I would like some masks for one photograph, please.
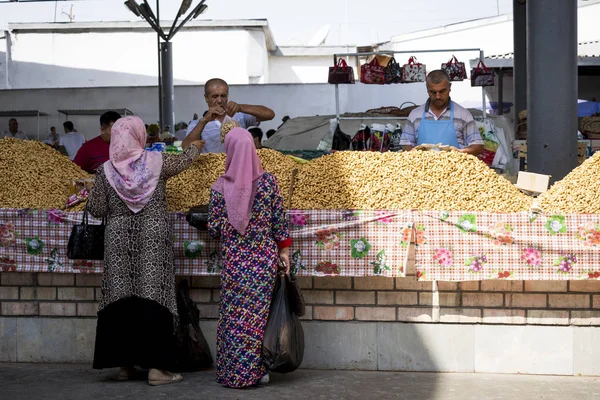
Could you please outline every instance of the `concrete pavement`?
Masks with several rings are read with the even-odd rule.
[[[0,400],[49,400],[144,399],[193,400],[208,399],[279,399],[366,399],[455,400],[497,400],[501,399],[522,400],[577,400],[600,399],[600,378],[590,377],[475,374],[379,372],[319,370],[301,370],[285,375],[273,375],[269,386],[240,390],[223,388],[215,382],[215,370],[210,371],[184,374],[184,382],[160,387],[151,387],[144,381],[116,382],[109,379],[117,370],[95,371],[88,365],[56,364],[19,364],[0,364]]]

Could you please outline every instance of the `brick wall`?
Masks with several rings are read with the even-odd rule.
[[[573,325],[600,326],[600,281],[523,281],[425,282],[418,282],[414,276],[403,278],[367,277],[362,278],[338,277],[298,277],[308,306],[305,320],[368,321],[392,321],[438,323],[518,324],[541,325]],[[100,275],[79,274],[25,273],[0,273],[0,316],[81,317],[95,317],[99,297]],[[214,319],[218,316],[219,277],[195,277],[188,278],[192,282],[191,296],[198,304],[202,318]]]

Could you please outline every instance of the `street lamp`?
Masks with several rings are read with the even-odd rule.
[[[193,0],[182,0],[181,5],[172,25],[167,34],[160,26],[159,0],[156,0],[156,16],[153,12],[147,0],[143,0],[143,4],[139,4],[134,0],[128,0],[123,3],[133,14],[146,20],[149,24],[157,33],[158,61],[159,115],[161,130],[168,125],[170,129],[174,129],[174,92],[172,62],[172,45],[171,40],[178,31],[190,20],[196,18],[205,11],[208,7],[203,0],[187,15],[179,25],[177,25],[179,18],[185,15],[191,7]]]

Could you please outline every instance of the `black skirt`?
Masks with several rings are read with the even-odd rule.
[[[129,297],[117,301],[109,305],[99,312],[96,333],[93,368],[98,369],[126,366],[138,366],[144,368],[153,368],[168,370],[173,367],[175,360],[175,339],[173,331],[173,316],[168,309],[154,301],[137,297]]]

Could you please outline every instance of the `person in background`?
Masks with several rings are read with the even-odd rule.
[[[255,144],[255,148],[258,149],[262,148],[262,144],[263,133],[261,129],[257,127],[253,127],[248,129],[248,130],[252,136]]]
[[[199,118],[198,119],[198,115],[199,114],[195,113],[194,112],[192,120],[188,122],[190,123],[187,124],[187,126],[191,125],[193,121],[197,121]]]
[[[179,122],[175,127],[176,133],[175,131],[175,136],[176,140],[181,141],[183,141],[187,135],[187,129],[188,125],[184,122]]]
[[[205,100],[209,108],[204,116],[199,121],[192,121],[188,127],[188,137],[191,136],[191,140],[197,140],[201,138],[206,141],[204,153],[220,153],[224,152],[224,144],[221,143],[220,134],[221,125],[226,115],[236,120],[239,126],[245,129],[250,126],[258,126],[261,121],[267,121],[274,118],[274,112],[265,106],[257,105],[239,104],[228,100],[229,90],[229,86],[223,79],[215,78],[206,82],[204,87],[205,91]]]
[[[172,134],[170,130],[170,126],[166,125],[163,132],[161,133],[159,137],[159,141],[167,143],[171,143],[175,140],[176,140],[174,135]]]
[[[267,131],[266,134],[267,139],[271,138],[276,132],[276,130],[275,129],[271,129]]]
[[[451,84],[449,76],[443,70],[434,70],[426,76],[426,85],[429,98],[425,104],[411,111],[402,130],[400,144],[405,152],[421,144],[439,144],[453,146],[459,149],[459,151],[477,156],[484,151],[484,143],[470,112],[450,99]]]
[[[93,139],[83,144],[73,160],[75,164],[79,165],[81,168],[89,173],[95,173],[98,168],[107,161],[109,160],[109,152],[111,137],[111,129],[115,122],[121,118],[120,114],[114,111],[108,111],[100,116],[100,135]]]
[[[82,134],[75,131],[72,121],[65,121],[63,124],[65,134],[60,136],[60,145],[64,146],[70,159],[73,160],[79,150],[85,142],[85,138]]]
[[[0,135],[0,139],[5,138],[14,138],[18,139],[27,140],[28,138],[26,134],[21,130],[19,130],[19,126],[18,122],[16,118],[11,118],[8,122],[8,130],[3,131]]]
[[[151,124],[147,126],[147,144],[151,145],[152,144],[159,141],[160,131],[160,127],[156,124]]]
[[[47,139],[43,141],[43,143],[48,145],[54,148],[54,149],[58,149],[60,144],[60,136],[56,131],[56,127],[52,126],[49,133],[48,134]]]
[[[286,115],[282,119],[282,123],[276,128],[279,129],[284,125],[286,121],[290,119],[290,117]]]
[[[275,176],[263,170],[251,135],[247,130],[235,127],[225,136],[226,171],[211,187],[208,217],[208,233],[215,239],[220,238],[222,245],[223,268],[221,272],[221,288],[217,334],[217,382],[226,387],[240,388],[269,382],[269,377],[261,358],[262,345],[280,258],[285,262],[289,272],[289,247],[291,243],[288,224],[285,215],[283,198]]]
[[[97,172],[87,205],[90,214],[98,218],[107,217],[105,239],[104,265],[96,333],[93,368],[98,369],[120,367],[117,380],[135,380],[138,374],[135,366],[149,367],[148,384],[155,386],[178,382],[183,379],[181,375],[171,373],[167,369],[174,364],[175,346],[174,332],[179,322],[176,299],[173,245],[173,228],[168,216],[166,197],[166,180],[189,167],[200,152],[204,143],[200,141],[192,142],[182,153],[176,155],[145,151],[146,133],[142,119],[134,116],[127,116],[116,121],[112,128],[110,147],[110,159]]]

